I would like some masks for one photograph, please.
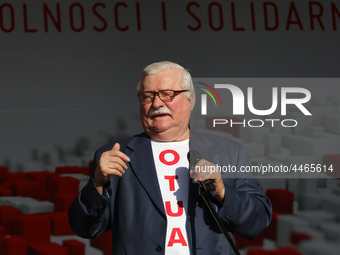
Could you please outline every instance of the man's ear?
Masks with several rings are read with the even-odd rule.
[[[191,112],[194,108],[196,99],[195,94],[194,92],[193,94],[191,94],[189,99],[190,103],[190,110]]]

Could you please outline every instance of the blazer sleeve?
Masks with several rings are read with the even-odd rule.
[[[223,205],[219,212],[219,216],[225,223],[229,230],[236,233],[241,236],[250,239],[254,238],[267,228],[271,220],[272,210],[270,201],[267,197],[263,195],[263,189],[252,176],[240,174],[240,176],[229,178],[223,178],[225,189],[225,200]],[[242,166],[248,165],[248,159],[244,148],[240,147],[237,154],[237,171]]]
[[[94,183],[94,171],[96,167],[102,152],[98,150],[95,154],[93,165],[90,178],[88,182],[78,195],[74,200],[70,208],[68,213],[69,219],[69,223],[74,232],[79,236],[85,238],[91,238],[96,237],[104,233],[108,229],[110,218],[109,208],[110,206],[109,198],[106,196],[100,194],[97,190]],[[110,191],[111,195],[113,193]]]

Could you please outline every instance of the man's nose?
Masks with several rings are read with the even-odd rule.
[[[164,106],[164,102],[162,101],[158,95],[159,94],[156,94],[152,103],[152,106],[155,108],[159,108],[163,106]]]

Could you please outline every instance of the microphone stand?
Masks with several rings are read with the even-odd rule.
[[[207,180],[203,182],[199,182],[199,187],[198,192],[200,196],[201,196],[208,208],[212,216],[229,243],[235,254],[236,255],[240,255],[239,251],[237,249],[235,244],[231,238],[228,233],[228,231],[222,221],[219,217],[216,211],[214,206],[211,201],[209,195],[215,200],[218,201],[218,199],[216,199],[215,187],[213,183],[209,180]],[[202,157],[199,152],[195,150],[192,150],[188,152],[187,156],[189,163],[189,169],[195,169],[196,164],[202,159]]]
[[[229,235],[227,230],[222,221],[219,217],[212,202],[211,202],[210,198],[208,194],[211,194],[215,192],[213,191],[208,189],[208,188],[204,182],[199,182],[199,187],[198,192],[199,194],[202,198],[207,206],[210,212],[218,226],[226,238],[230,245],[236,255],[240,255],[240,254],[235,244]]]

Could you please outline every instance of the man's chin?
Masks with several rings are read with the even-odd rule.
[[[152,132],[157,135],[157,134],[161,134],[160,135],[168,131],[170,129],[167,127],[161,126],[163,127],[154,127],[152,128]]]
[[[153,130],[153,132],[148,134],[151,138],[157,141],[162,142],[170,142],[181,141],[187,139],[189,139],[189,134],[181,134],[180,132],[176,132],[175,130],[168,129],[166,130],[156,130],[158,131]]]
[[[163,127],[153,127],[149,129],[149,133],[148,131],[150,137],[155,139],[158,140],[162,137],[166,136],[170,133],[171,133],[168,127],[167,127],[161,126]]]

